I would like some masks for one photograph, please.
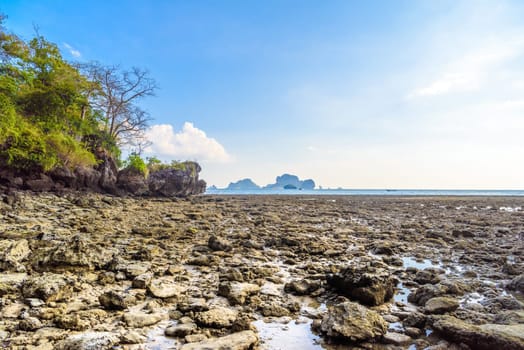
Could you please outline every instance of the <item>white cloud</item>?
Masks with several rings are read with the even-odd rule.
[[[230,161],[231,157],[226,151],[224,147],[216,140],[207,136],[205,132],[197,128],[191,122],[185,122],[181,131],[176,132],[171,124],[160,124],[151,126],[146,133],[146,138],[153,144],[146,149],[146,153],[153,154],[161,158],[167,158],[177,160],[193,160],[222,163]]]
[[[81,56],[81,52],[75,49],[70,45],[67,43],[63,43],[64,47],[68,50],[71,55],[76,58],[80,58]]]
[[[450,93],[473,91],[489,84],[490,77],[497,74],[503,67],[504,63],[514,58],[523,52],[523,44],[522,40],[503,40],[495,44],[483,45],[483,47],[472,52],[465,53],[453,62],[445,66],[439,77],[435,79],[430,83],[414,90],[408,95],[408,98],[442,95]]]

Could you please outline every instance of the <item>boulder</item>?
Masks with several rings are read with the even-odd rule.
[[[0,240],[0,270],[14,270],[20,272],[25,271],[25,267],[20,263],[25,260],[31,253],[28,242],[25,238],[20,240]]]
[[[99,296],[99,301],[102,306],[107,310],[123,310],[135,304],[137,299],[133,296],[122,292],[111,291],[107,291]]]
[[[41,299],[47,302],[64,300],[70,297],[73,292],[73,280],[60,274],[49,273],[45,273],[41,275],[28,278],[25,282],[22,289],[23,296],[27,298],[36,298]]]
[[[231,243],[226,240],[226,239],[218,237],[212,234],[209,238],[208,243],[208,247],[214,251],[230,251],[232,248]]]
[[[159,298],[166,298],[179,297],[185,292],[185,288],[181,287],[181,286],[174,282],[172,278],[161,277],[151,280],[147,287],[148,292],[153,296]]]
[[[207,311],[195,313],[195,319],[196,323],[200,326],[214,328],[220,328],[231,327],[238,316],[238,312],[232,309],[224,307],[214,307]]]
[[[481,350],[501,349],[510,350],[520,350],[524,349],[524,324],[503,325],[497,324],[484,324],[479,326],[468,323],[449,315],[433,316],[433,329],[446,339],[454,342],[467,344],[470,348]]]
[[[181,350],[200,350],[204,349],[209,350],[243,350],[254,349],[258,342],[258,338],[254,331],[249,330],[245,330],[240,332],[231,334],[223,337],[204,340],[199,342],[193,343],[184,344],[181,348]]]
[[[104,248],[99,244],[92,242],[80,234],[76,234],[69,241],[62,243],[56,243],[55,246],[49,249],[42,249],[37,253],[33,259],[33,266],[36,270],[43,271],[70,271],[91,270],[103,268],[112,261],[114,254],[112,250]]]
[[[185,323],[179,324],[166,328],[165,333],[165,335],[173,337],[184,337],[193,333],[197,330],[197,325],[194,323],[189,322],[191,323]]]
[[[232,305],[241,305],[245,303],[247,298],[252,295],[258,294],[260,291],[260,286],[256,284],[246,283],[233,281],[231,282],[224,282],[220,283],[218,291],[218,295],[226,297]]]
[[[0,297],[6,294],[14,294],[19,293],[22,286],[27,277],[27,273],[2,273],[0,276]]]
[[[426,313],[431,314],[442,314],[447,312],[451,312],[457,309],[459,305],[458,300],[450,297],[436,297],[428,300],[425,304],[424,308]]]
[[[134,195],[143,195],[147,193],[149,189],[147,180],[144,174],[132,168],[129,167],[122,170],[118,173],[117,180],[118,187],[127,193]]]
[[[83,333],[71,335],[64,340],[58,343],[55,348],[57,350],[99,350],[112,349],[119,341],[119,336],[116,334],[108,332],[87,332]]]
[[[524,274],[521,274],[521,275],[514,277],[508,285],[507,287],[508,289],[517,291],[521,293],[524,293]]]
[[[322,320],[320,327],[321,331],[329,337],[336,338],[342,338],[354,342],[358,342],[370,340],[378,338],[382,336],[386,333],[388,327],[387,323],[378,313],[367,308],[357,303],[351,302],[345,302],[332,306],[330,306],[327,313]]]
[[[336,274],[328,275],[327,282],[332,287],[338,292],[350,298],[358,301],[366,305],[373,306],[380,305],[389,300],[394,296],[396,282],[387,271],[383,269],[374,269],[362,266],[360,267],[349,267]]]
[[[294,280],[289,282],[285,284],[284,289],[285,292],[300,296],[305,295],[309,295],[317,290],[321,287],[321,283],[317,280],[302,279],[300,280]]]
[[[139,311],[134,311],[132,312],[128,312],[123,315],[123,319],[127,326],[134,328],[140,328],[153,325],[167,318],[167,314],[155,313],[146,313]]]
[[[194,162],[184,162],[176,165],[177,166],[151,172],[148,178],[149,192],[150,195],[170,197],[185,197],[198,194],[205,192],[206,186],[205,181],[198,179],[198,173],[202,170],[198,163]]]

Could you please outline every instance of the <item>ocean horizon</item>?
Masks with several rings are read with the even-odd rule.
[[[524,190],[459,190],[455,189],[451,190],[443,189],[317,189],[311,190],[277,189],[264,189],[242,190],[214,189],[206,189],[204,195],[350,195],[359,196],[357,195],[374,196],[524,196]]]

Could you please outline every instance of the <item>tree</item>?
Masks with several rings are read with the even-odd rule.
[[[98,90],[90,92],[88,97],[93,108],[100,113],[105,130],[115,141],[119,145],[135,145],[143,140],[144,133],[151,119],[148,113],[135,103],[147,96],[153,96],[157,87],[155,82],[149,75],[148,71],[133,67],[131,70],[122,70],[117,66],[104,66],[96,62],[81,66],[85,74],[97,84]]]

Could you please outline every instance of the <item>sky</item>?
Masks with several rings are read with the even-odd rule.
[[[210,185],[225,187],[230,182],[249,177],[261,186],[274,182],[277,175],[288,173],[313,180],[325,188],[383,189],[524,189],[524,2],[499,0],[485,1],[438,0],[354,1],[349,0],[169,1],[42,1],[1,0],[0,11],[8,15],[7,28],[27,39],[33,37],[35,25],[41,34],[58,45],[67,60],[86,62],[93,61],[129,68],[134,66],[147,69],[160,87],[155,96],[139,102],[154,117],[147,134],[152,143],[144,156],[155,155],[163,160],[197,160],[202,166],[201,177]]]

